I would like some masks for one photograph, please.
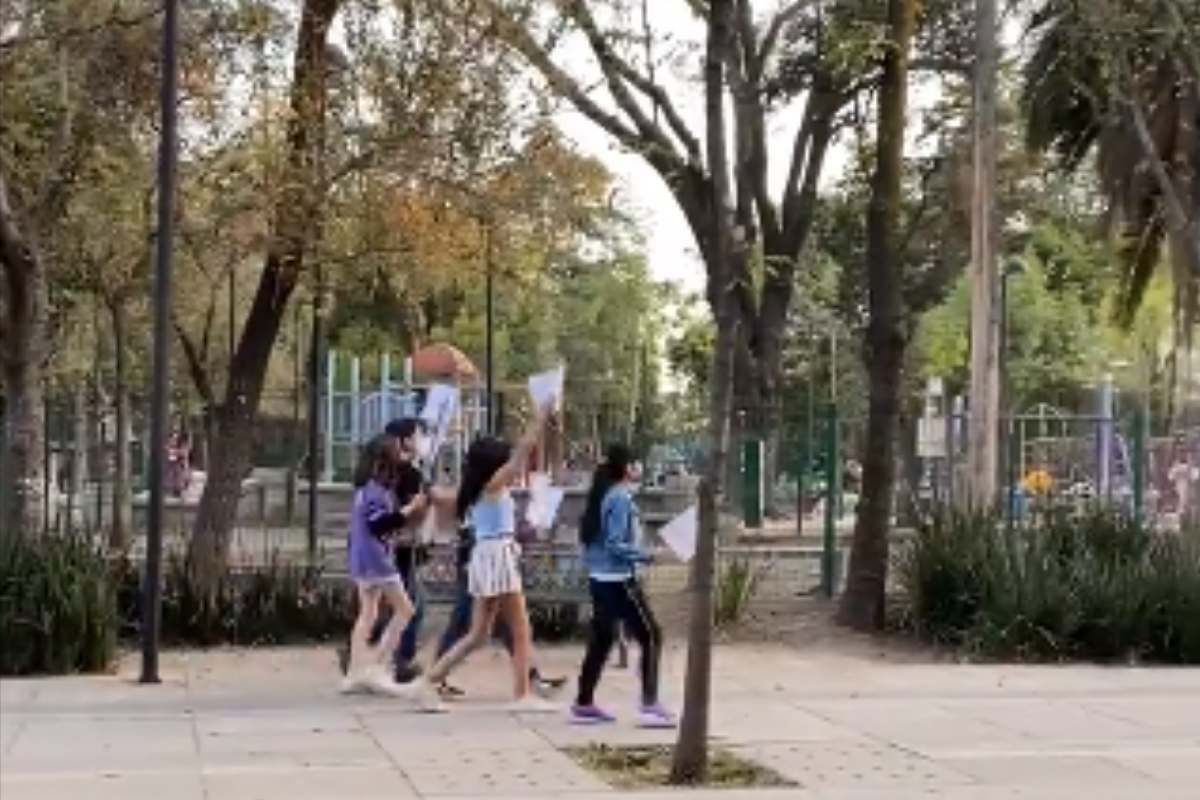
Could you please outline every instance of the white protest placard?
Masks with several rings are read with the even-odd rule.
[[[565,365],[561,365],[553,369],[530,376],[528,380],[528,389],[536,409],[548,407],[556,408],[561,400],[564,391],[565,373]]]
[[[538,529],[548,529],[553,527],[554,521],[564,496],[564,492],[561,488],[551,485],[549,476],[544,473],[533,473],[529,480],[529,503],[526,513],[526,519],[529,524]]]
[[[459,393],[457,387],[447,384],[434,384],[429,388],[420,417],[427,429],[427,435],[425,439],[426,452],[422,454],[425,459],[433,459],[448,435],[458,406]]]
[[[697,507],[693,505],[673,519],[659,530],[658,535],[671,551],[683,562],[688,562],[695,556],[698,531],[698,520]]]

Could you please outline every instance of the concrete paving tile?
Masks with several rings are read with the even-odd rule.
[[[1111,759],[1095,757],[1049,755],[1045,756],[1029,756],[950,758],[939,759],[939,763],[986,785],[1004,785],[1037,788],[1088,785],[1126,786],[1139,791],[1152,783],[1148,777]]]
[[[818,790],[833,787],[854,788],[880,786],[912,788],[950,786],[972,782],[968,778],[924,757],[883,743],[842,741],[838,742],[805,742],[789,744],[763,744],[732,747],[733,751],[751,760],[774,769],[782,775],[806,787]]]
[[[1157,783],[1176,785],[1187,785],[1195,788],[1200,786],[1200,746],[1190,753],[1165,755],[1151,754],[1140,754],[1134,757],[1116,756],[1115,761],[1124,767],[1150,777]]]
[[[1022,734],[1000,728],[985,721],[970,718],[939,706],[936,701],[890,698],[859,698],[840,702],[805,703],[804,707],[812,713],[841,728],[885,742],[916,749],[924,747],[968,742],[983,743],[1020,743],[1027,740]]]
[[[199,739],[199,756],[203,766],[208,767],[259,765],[291,765],[300,767],[375,766],[387,766],[388,758],[369,734],[363,731],[245,733],[220,735],[210,734]]]
[[[1037,740],[1070,741],[1111,741],[1134,740],[1147,737],[1147,730],[1141,725],[1090,711],[1079,704],[1064,700],[1058,701],[1015,700],[1003,703],[981,703],[961,702],[949,707],[954,714],[1024,737]]]
[[[838,724],[811,711],[792,705],[784,695],[772,700],[757,699],[734,705],[718,704],[712,715],[712,732],[717,737],[745,743],[767,742],[820,741],[862,739],[863,735],[849,727]]]
[[[495,796],[557,795],[561,793],[604,790],[605,784],[565,754],[553,750],[532,752],[516,758],[511,751],[478,750],[444,754],[438,758],[430,754],[417,763],[400,763],[401,771],[422,797],[453,795],[488,794]]]
[[[347,800],[408,800],[419,797],[410,783],[394,768],[340,768],[305,768],[284,770],[248,771],[230,771],[205,774],[202,779],[208,800]]]
[[[199,736],[259,733],[308,733],[341,732],[359,730],[361,724],[353,708],[314,711],[310,709],[299,711],[292,709],[279,711],[269,710],[258,712],[202,712],[196,715],[194,721],[196,731]]]
[[[71,778],[49,777],[22,778],[9,776],[7,772],[0,781],[0,794],[6,800],[165,800],[206,800],[199,774],[155,774],[111,775],[103,777]]]

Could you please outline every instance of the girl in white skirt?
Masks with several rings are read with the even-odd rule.
[[[427,674],[428,680],[436,686],[474,649],[486,643],[497,619],[503,619],[509,627],[513,642],[511,658],[516,702],[524,710],[552,710],[545,702],[531,693],[530,668],[532,658],[532,636],[523,590],[520,563],[520,548],[515,539],[516,509],[509,485],[522,473],[523,463],[536,441],[548,410],[542,408],[515,447],[493,437],[482,438],[471,445],[466,456],[462,480],[455,500],[457,515],[473,529],[475,544],[467,567],[468,587],[474,599],[471,630],[440,658]]]

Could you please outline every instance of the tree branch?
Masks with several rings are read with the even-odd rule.
[[[612,136],[625,147],[633,152],[639,150],[642,143],[638,133],[616,115],[608,112],[591,99],[578,82],[557,65],[541,47],[522,24],[512,19],[507,12],[493,0],[482,0],[483,6],[490,15],[497,35],[526,59],[529,63],[556,92],[566,99],[581,113]]]
[[[203,403],[210,409],[215,407],[216,399],[210,376],[200,351],[187,333],[178,319],[173,314],[172,325],[184,355],[189,376]]]
[[[588,0],[570,0],[565,12],[577,25],[588,41],[604,75],[608,90],[619,108],[634,124],[646,144],[669,155],[671,160],[682,160],[677,149],[663,130],[644,111],[630,90],[631,85],[659,105],[670,127],[683,144],[687,162],[696,164],[703,163],[699,144],[661,88],[639,73],[630,65],[618,56],[605,35],[600,29],[587,5]]]

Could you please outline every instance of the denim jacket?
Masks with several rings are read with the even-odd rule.
[[[582,560],[590,578],[604,580],[615,580],[633,578],[638,565],[648,563],[652,556],[638,544],[639,513],[631,496],[624,486],[616,486],[609,490],[602,502],[599,534],[593,542],[584,546]]]

